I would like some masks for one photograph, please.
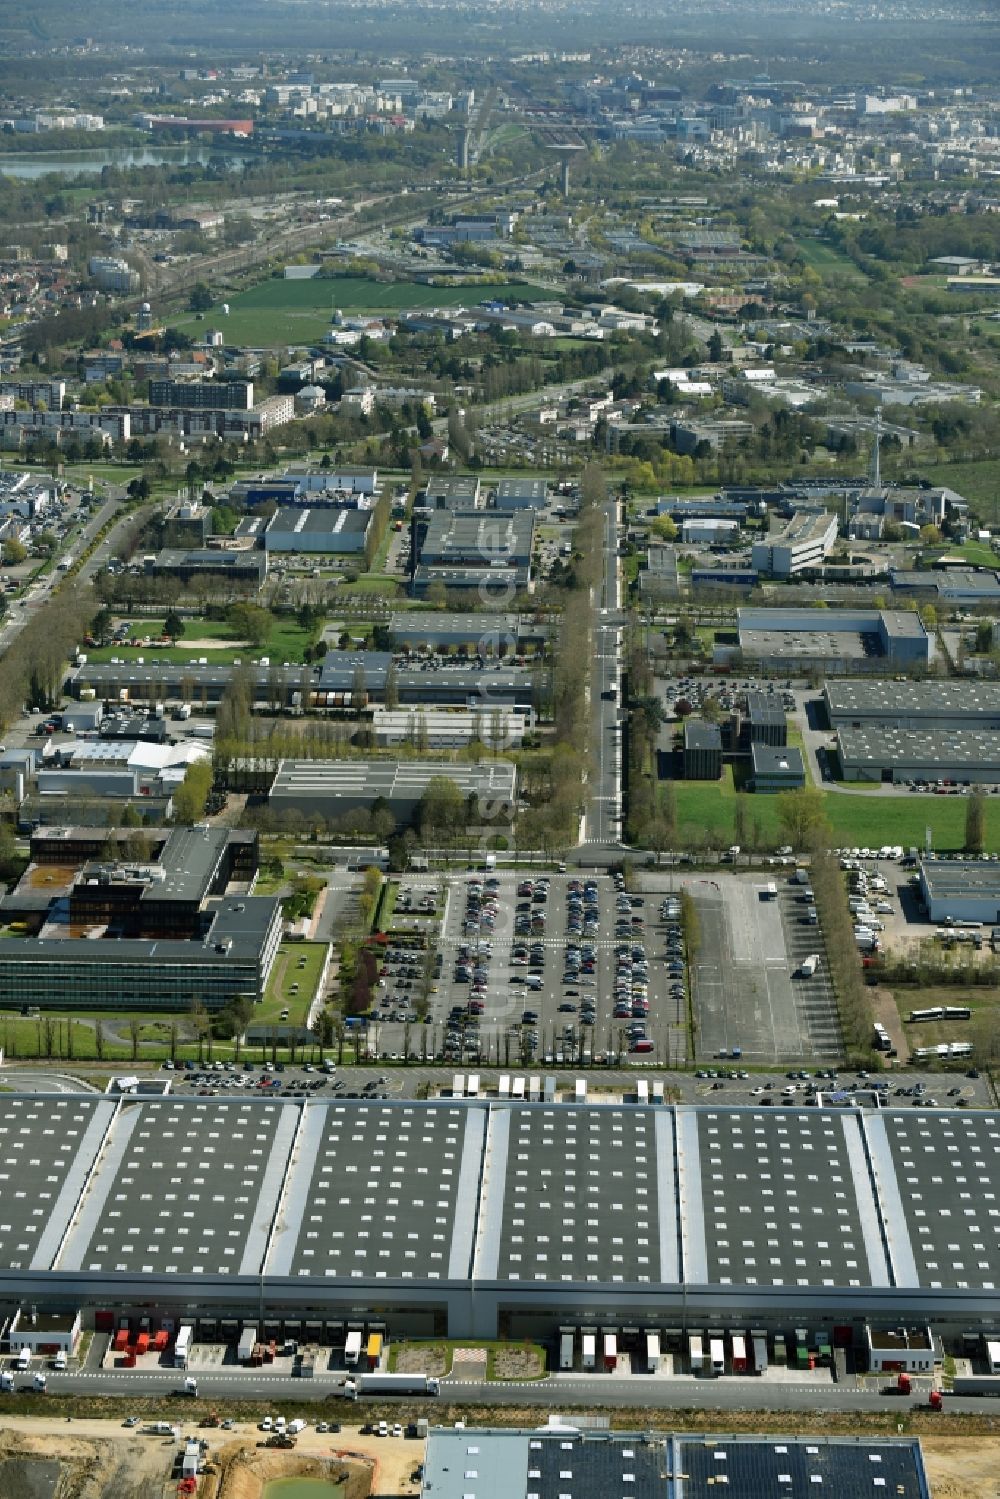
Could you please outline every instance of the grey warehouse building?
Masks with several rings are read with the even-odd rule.
[[[527,668],[502,664],[437,666],[431,669],[399,667],[394,675],[400,705],[423,703],[487,708],[492,704],[528,707],[532,705],[535,689],[532,674]],[[358,672],[363,675],[365,693],[372,702],[384,700],[392,659],[390,652],[353,651],[328,651],[321,666],[318,684],[319,695],[352,697]]]
[[[296,506],[279,508],[268,523],[264,535],[264,545],[267,553],[362,555],[372,519],[372,510],[324,506],[313,508]]]
[[[296,810],[304,814],[332,819],[384,799],[400,821],[411,819],[431,781],[445,776],[457,785],[463,797],[475,797],[482,810],[480,816],[494,818],[499,827],[509,822],[515,804],[516,768],[509,762],[494,761],[477,764],[434,761],[345,760],[321,761],[283,760],[279,765],[268,799],[270,808],[277,812]]]
[[[941,860],[928,858],[921,861],[919,872],[921,896],[931,921],[973,921],[1000,926],[1000,866],[991,861],[971,860]]]
[[[824,684],[823,696],[831,727],[835,728],[890,724],[902,729],[949,729],[1000,730],[1000,683],[974,680],[932,680],[919,682],[836,680]]]
[[[548,485],[544,479],[516,478],[501,480],[496,487],[493,504],[497,511],[509,511],[525,509],[543,509],[548,501]]]
[[[852,672],[885,671],[887,664],[897,668],[921,668],[933,659],[935,643],[914,611],[899,610],[750,608],[737,610],[738,644],[745,659],[775,671],[819,670],[830,676]],[[716,647],[716,659],[725,662],[731,654],[726,647]]]
[[[931,730],[899,729],[891,725],[873,725],[864,728],[842,727],[836,732],[838,752],[843,779],[850,781],[901,782],[911,780],[944,780],[990,783],[1000,782],[1000,741],[994,733],[967,729]]]
[[[717,1499],[720,1489],[738,1499],[759,1499],[778,1494],[784,1499],[814,1499],[818,1492],[839,1499],[870,1499],[891,1494],[898,1499],[931,1499],[919,1439],[874,1440],[849,1438],[671,1435],[659,1432],[627,1433],[577,1428],[568,1415],[533,1430],[432,1427],[427,1444],[421,1499],[622,1499]]]
[[[439,613],[430,611],[426,613],[411,612],[392,614],[387,624],[394,644],[404,651],[440,651],[444,649],[455,649],[485,656],[514,654],[520,646],[520,615],[469,615],[465,613]]]
[[[548,1337],[566,1321],[663,1330],[736,1327],[835,1329],[838,1341],[864,1342],[865,1329],[925,1323],[962,1332],[995,1326],[1000,1269],[1000,1111],[730,1107],[726,1106],[205,1097],[122,1098],[0,1094],[0,1297],[48,1310],[82,1308],[87,1321],[134,1307],[172,1317],[244,1316],[255,1323],[304,1315],[341,1328],[375,1320],[393,1336]]]

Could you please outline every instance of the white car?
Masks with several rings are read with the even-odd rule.
[[[273,1425],[272,1417],[266,1416],[259,1424],[259,1430],[267,1432],[272,1431]]]
[[[755,1086],[750,1090],[751,1096],[758,1096],[763,1094],[766,1090],[761,1086]]]

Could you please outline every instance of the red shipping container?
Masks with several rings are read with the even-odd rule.
[[[149,1334],[145,1332],[139,1334],[136,1345],[136,1353],[139,1355],[145,1354],[148,1350],[149,1346]]]
[[[115,1337],[113,1346],[115,1351],[123,1351],[128,1348],[130,1331],[126,1328],[120,1330]]]
[[[155,1351],[160,1352],[167,1348],[169,1341],[169,1335],[166,1329],[159,1329],[155,1335],[153,1341],[153,1347]]]
[[[124,1361],[124,1367],[129,1368],[136,1368],[136,1356],[135,1352],[130,1350],[126,1354]]]

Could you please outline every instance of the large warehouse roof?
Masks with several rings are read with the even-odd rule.
[[[890,724],[872,724],[861,728],[842,726],[837,732],[841,760],[846,775],[852,767],[870,768],[874,770],[894,770],[898,775],[908,769],[929,773],[933,778],[946,777],[957,771],[978,772],[978,779],[984,779],[984,771],[992,771],[991,779],[1000,779],[1000,744],[995,733],[985,730],[949,728],[933,729],[903,729]]]
[[[345,803],[370,802],[383,797],[388,801],[416,801],[422,796],[431,782],[443,778],[453,781],[463,794],[511,803],[514,797],[515,767],[507,761],[492,761],[479,764],[438,761],[402,761],[360,759],[335,761],[282,760],[269,795],[272,805],[299,803],[305,798],[327,806],[342,798]]]
[[[254,1275],[262,1269],[272,1214],[298,1119],[297,1111],[277,1102],[244,1099],[220,1100],[211,1108],[204,1100],[166,1099],[139,1103],[124,1111],[94,1190],[90,1192],[60,1259],[60,1268],[96,1272],[207,1276]]]
[[[889,1317],[931,1315],[943,1295],[957,1311],[992,1300],[1000,1283],[1000,1113],[728,1107],[331,1100],[280,1101],[266,1098],[39,1099],[0,1095],[0,1282],[4,1294],[57,1295],[59,1283],[128,1287],[131,1294],[196,1293],[205,1306],[262,1279],[286,1301],[347,1298],[477,1290],[477,1302],[515,1300],[557,1316],[559,1296],[570,1296],[577,1315],[597,1296],[603,1315],[639,1296],[648,1314],[674,1311],[684,1285],[688,1306],[758,1308],[796,1304],[808,1287],[831,1309],[879,1306]]]
[[[785,1110],[754,1115],[731,1111],[716,1111],[697,1119],[700,1175],[690,1182],[685,1228],[697,1224],[702,1232],[689,1232],[686,1258],[694,1278],[722,1284],[746,1284],[855,1286],[889,1283],[877,1223],[863,1177],[855,1178],[852,1166],[853,1130],[845,1130],[840,1114]],[[682,1116],[681,1129],[691,1130],[691,1116]]]
[[[534,1430],[432,1428],[428,1439],[422,1493],[425,1499],[614,1499],[626,1493],[630,1499],[708,1499],[719,1491],[761,1499],[773,1495],[788,1499],[814,1499],[817,1494],[843,1499],[875,1499],[878,1495],[907,1499],[928,1499],[929,1492],[918,1439],[870,1440],[774,1436],[694,1436],[577,1430],[566,1417],[562,1422]]]
[[[985,726],[986,721],[1000,721],[1000,683],[981,681],[957,680],[909,681],[844,679],[827,681],[823,689],[832,726],[837,727],[841,722],[859,719],[874,719],[897,724],[922,719],[930,719],[955,725]]]
[[[0,1110],[0,1240],[0,1263],[13,1270],[48,1269],[114,1114],[114,1105],[93,1096],[53,1099],[40,1095],[4,1098]]]
[[[1000,863],[982,859],[959,860],[941,859],[922,859],[920,867],[925,885],[933,900],[946,899],[987,899],[1000,905]]]

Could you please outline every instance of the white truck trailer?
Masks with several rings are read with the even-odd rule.
[[[344,1389],[345,1398],[355,1399],[369,1394],[390,1395],[422,1395],[437,1396],[440,1387],[438,1380],[421,1374],[360,1373],[346,1378]]]

